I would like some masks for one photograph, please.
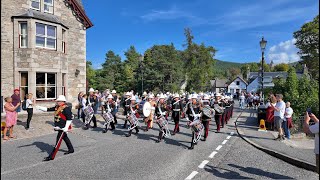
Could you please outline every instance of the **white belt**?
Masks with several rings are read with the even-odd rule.
[[[180,111],[180,109],[173,109],[173,111]]]

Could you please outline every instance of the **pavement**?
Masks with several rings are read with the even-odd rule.
[[[209,136],[205,142],[199,141],[193,150],[188,150],[191,139],[191,131],[186,125],[187,121],[183,118],[180,123],[180,132],[159,143],[155,143],[159,130],[157,126],[147,132],[140,131],[137,135],[133,130],[132,137],[124,137],[128,130],[121,128],[123,120],[119,119],[115,130],[102,134],[103,119],[97,114],[98,128],[86,130],[81,130],[82,121],[75,119],[73,123],[73,130],[68,135],[75,149],[75,154],[63,155],[67,150],[65,143],[62,144],[55,160],[47,162],[41,161],[52,150],[57,134],[51,130],[52,126],[48,129],[52,134],[38,135],[34,137],[11,140],[1,143],[1,158],[2,162],[1,171],[1,179],[8,179],[122,179],[140,179],[144,180],[163,179],[275,179],[319,179],[318,174],[292,165],[260,151],[240,138],[235,127],[235,122],[241,115],[241,111],[236,107],[233,116],[225,127],[221,129],[221,133],[216,133],[216,126],[214,122],[210,122]],[[32,121],[34,125],[39,124],[46,124],[53,116],[45,118],[35,116]],[[169,120],[169,128],[171,132],[174,126],[173,122]],[[145,128],[144,123],[140,123],[140,128]],[[32,132],[36,133],[37,129]]]
[[[314,150],[314,144],[315,146],[314,138],[307,137],[300,134],[293,134],[291,138],[283,141],[273,140],[278,136],[278,132],[270,130],[264,131],[258,131],[259,128],[257,124],[257,115],[256,110],[250,109],[245,109],[242,113],[237,120],[237,129],[240,136],[246,141],[250,144],[259,149],[267,153],[294,165],[311,171],[315,171],[316,167],[316,162]]]

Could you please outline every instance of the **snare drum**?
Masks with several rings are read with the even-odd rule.
[[[159,117],[161,118],[157,119],[157,122],[159,126],[161,129],[165,127],[168,123],[166,119],[163,117]]]
[[[202,122],[199,120],[193,122],[189,125],[192,126],[192,130],[197,133],[198,132],[199,132],[204,128]]]
[[[113,113],[108,112],[103,114],[102,115],[102,116],[106,122],[110,122],[114,120],[114,118],[112,114]]]
[[[90,106],[86,106],[88,107],[85,107],[83,111],[86,116],[89,115],[93,115],[94,113],[94,111],[92,107]]]

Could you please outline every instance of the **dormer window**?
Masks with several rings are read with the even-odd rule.
[[[40,0],[31,0],[31,8],[36,10],[40,10]]]
[[[44,0],[44,12],[51,13],[53,13],[53,0]]]

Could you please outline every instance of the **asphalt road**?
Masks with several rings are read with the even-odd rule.
[[[42,159],[47,156],[53,147],[56,134],[47,135],[35,138],[17,140],[3,143],[1,149],[2,150],[1,157],[2,164],[1,169],[1,178],[6,179],[144,179],[148,180],[155,179],[184,179],[188,178],[199,179],[246,179],[250,178],[257,179],[265,179],[269,178],[284,179],[318,179],[319,176],[315,173],[298,168],[270,156],[256,149],[245,142],[237,136],[234,124],[236,117],[241,113],[236,109],[233,117],[226,127],[221,129],[221,133],[215,133],[216,128],[215,123],[211,120],[209,136],[206,142],[201,141],[195,146],[194,150],[188,150],[191,139],[191,130],[186,128],[186,121],[182,120],[180,127],[180,132],[174,136],[167,138],[161,143],[155,143],[159,131],[156,124],[153,129],[146,132],[140,130],[139,134],[134,134],[134,130],[131,137],[124,137],[128,130],[120,128],[124,120],[118,120],[117,130],[102,134],[102,121],[98,124],[98,128],[86,130],[76,129],[69,136],[75,148],[75,153],[67,155],[62,155],[67,149],[64,143],[62,145],[54,161],[42,162]],[[173,130],[173,122],[170,120],[170,129]],[[143,128],[146,126],[142,123],[140,123]]]

